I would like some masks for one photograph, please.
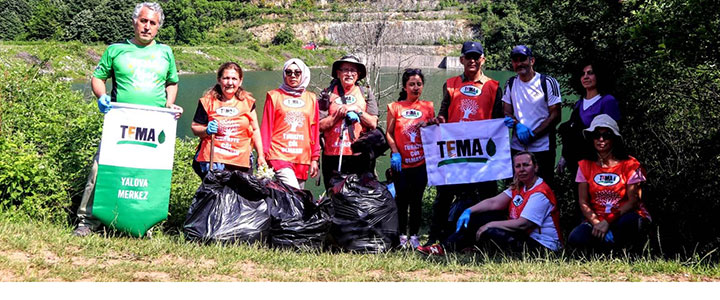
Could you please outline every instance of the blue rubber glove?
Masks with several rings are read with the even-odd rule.
[[[614,243],[614,237],[611,230],[610,232],[609,229],[605,236],[604,241],[610,243]]]
[[[209,135],[216,134],[218,131],[218,124],[217,120],[213,120],[209,122],[207,126],[206,133]]]
[[[360,119],[359,120],[359,116],[356,112],[352,111],[348,111],[346,115],[347,118],[354,123],[354,122],[358,122]]]
[[[393,197],[394,199],[396,196],[396,192],[395,188],[394,183],[393,184],[392,182],[387,185],[388,190],[391,194]]]
[[[400,153],[399,153],[396,152],[391,154],[391,167],[394,172],[401,172],[401,163],[402,159]]]
[[[97,101],[98,107],[100,112],[104,114],[108,112],[112,108],[111,101],[111,97],[106,94],[103,94],[103,95],[99,97]]]
[[[534,133],[526,126],[521,123],[517,123],[516,128],[517,135],[522,144],[528,145],[530,142],[530,138],[534,137]]]
[[[504,120],[504,122],[505,126],[509,128],[513,128],[515,123],[514,124],[514,120],[510,117],[506,116]]]
[[[460,232],[458,231],[463,227],[467,228],[467,226],[469,222],[471,214],[471,210],[472,209],[469,208],[465,209],[459,218],[457,222],[456,232]]]

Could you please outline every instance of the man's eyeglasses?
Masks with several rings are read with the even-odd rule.
[[[358,70],[356,69],[346,68],[342,68],[338,70],[341,72],[346,73],[353,73],[357,74],[358,72]]]
[[[594,139],[600,139],[601,137],[605,140],[609,140],[615,137],[615,135],[610,131],[606,131],[602,132],[602,133],[598,131],[594,131],[593,133],[592,131],[591,137]]]
[[[300,77],[302,73],[302,71],[300,70],[294,70],[296,71],[290,70],[285,70],[285,75],[287,76],[291,76]]]

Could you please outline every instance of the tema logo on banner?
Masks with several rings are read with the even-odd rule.
[[[489,181],[512,177],[512,166],[510,152],[508,128],[504,126],[502,119],[440,124],[435,126],[422,127],[421,132],[426,161],[429,185],[441,185],[471,183]]]
[[[154,128],[149,128],[136,126],[124,125],[120,125],[121,136],[121,140],[117,141],[117,144],[131,144],[155,148],[160,144],[164,143],[166,138],[165,134],[163,130],[157,130]],[[157,131],[161,132],[156,137],[156,133]]]

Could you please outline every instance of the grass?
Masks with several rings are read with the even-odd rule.
[[[718,265],[704,262],[701,256],[686,260],[667,260],[648,256],[635,257],[620,255],[573,258],[566,253],[530,253],[519,256],[476,254],[451,254],[445,257],[426,257],[413,251],[399,251],[377,255],[311,251],[305,252],[272,249],[259,245],[202,245],[184,241],[182,236],[155,231],[153,238],[139,239],[121,236],[105,236],[98,234],[84,238],[71,236],[72,227],[33,220],[19,220],[0,213],[0,281],[371,281],[554,281],[720,281],[720,269]]]

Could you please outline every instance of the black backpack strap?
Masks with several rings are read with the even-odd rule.
[[[545,102],[548,103],[549,99],[548,101],[547,84],[547,76],[544,74],[540,74],[541,86],[542,92],[543,90],[544,98]]]
[[[506,93],[509,93],[511,91],[514,80],[519,76],[515,75],[511,77],[506,81]],[[511,99],[512,101],[512,96]]]

